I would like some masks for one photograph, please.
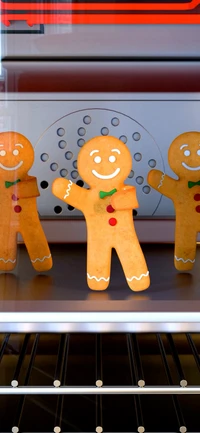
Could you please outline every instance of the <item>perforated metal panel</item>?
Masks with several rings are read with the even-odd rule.
[[[176,177],[168,165],[168,148],[173,139],[178,135],[186,131],[198,131],[200,127],[199,119],[200,115],[200,95],[196,94],[101,94],[101,100],[99,94],[38,94],[31,94],[8,94],[6,100],[4,95],[0,95],[0,115],[2,131],[15,130],[27,136],[35,149],[35,162],[29,173],[37,177],[41,196],[38,200],[38,208],[40,216],[44,219],[50,217],[58,220],[62,217],[71,219],[80,217],[80,212],[67,206],[53,196],[51,192],[52,181],[59,176],[67,177],[82,186],[87,187],[80,178],[77,169],[77,155],[82,145],[88,140],[95,136],[102,135],[113,135],[125,142],[131,151],[133,167],[125,183],[136,185],[139,204],[138,217],[174,217],[174,208],[171,200],[150,188],[147,182],[147,175],[149,170],[155,167],[173,177]]]
[[[88,187],[80,177],[77,168],[77,158],[80,148],[91,138],[101,135],[105,136],[110,135],[117,137],[129,147],[133,158],[133,166],[126,183],[137,186],[137,194],[140,205],[137,215],[153,215],[159,204],[161,197],[159,193],[151,188],[147,182],[147,175],[150,169],[155,167],[163,171],[163,163],[161,154],[155,140],[147,130],[135,120],[125,114],[107,109],[94,108],[92,109],[80,110],[69,114],[57,120],[42,134],[37,143],[35,150],[35,167],[41,194],[38,200],[39,210],[41,216],[47,215],[50,216],[60,215],[65,216],[76,216],[81,215],[79,211],[65,204],[53,196],[51,192],[51,184],[54,179],[61,176],[69,179],[81,186]]]

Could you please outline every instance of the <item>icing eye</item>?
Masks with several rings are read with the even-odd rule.
[[[14,156],[17,156],[19,154],[19,150],[15,149],[16,150],[12,150],[14,151],[12,152]]]
[[[5,156],[6,155],[6,151],[5,150],[1,150],[0,152],[0,156]]]
[[[95,163],[99,164],[101,161],[101,157],[99,156],[95,156],[94,161]]]
[[[112,156],[109,156],[109,162],[113,163],[114,162],[116,161],[116,157],[114,155],[110,155]]]
[[[190,156],[191,152],[189,150],[185,150],[184,153],[185,156]]]
[[[200,156],[200,149],[198,150],[197,151],[197,155]]]

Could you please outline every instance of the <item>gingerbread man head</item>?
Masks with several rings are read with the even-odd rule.
[[[178,175],[180,179],[185,178],[192,181],[198,181],[200,178],[200,132],[187,132],[182,134],[175,138],[175,139],[171,144],[168,155],[169,164],[173,171]]]
[[[21,134],[16,132],[2,132],[0,135],[0,179],[7,181],[13,181],[17,179],[23,179],[24,175],[28,172],[32,165],[34,160],[34,152],[33,148],[31,144],[27,138]]]
[[[117,138],[110,136],[105,137],[101,136],[92,139],[85,144],[81,150],[78,157],[78,171],[83,180],[92,188],[106,189],[119,188],[130,173],[132,165],[132,158],[129,150],[125,144]]]

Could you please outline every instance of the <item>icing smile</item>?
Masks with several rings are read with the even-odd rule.
[[[93,175],[98,178],[101,179],[105,179],[103,180],[110,179],[111,179],[115,177],[119,174],[120,170],[120,168],[117,168],[112,174],[108,175],[103,175],[99,173],[95,170],[92,170]]]
[[[17,169],[21,167],[23,163],[23,161],[20,161],[16,166],[12,167],[7,167],[0,163],[0,168],[3,168],[1,169],[12,171]]]
[[[191,167],[186,164],[187,163],[182,162],[182,166],[187,169],[192,171],[196,171],[200,170],[200,166],[196,167]]]

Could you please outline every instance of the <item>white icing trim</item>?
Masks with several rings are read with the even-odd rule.
[[[35,263],[37,261],[43,262],[45,259],[49,259],[51,256],[51,254],[48,255],[50,256],[44,256],[42,259],[38,258],[34,259],[36,260],[31,260],[32,263]]]
[[[72,183],[72,181],[70,180],[68,185],[68,189],[66,191],[66,195],[65,193],[64,200],[68,195],[69,197],[69,193],[71,189]]]
[[[20,168],[23,163],[23,161],[20,161],[16,166],[12,167],[7,167],[0,163],[0,168],[1,168],[5,170],[12,171],[17,169]]]
[[[185,260],[183,258],[179,258],[175,255],[176,262],[177,261],[182,261],[184,263],[190,262],[193,263],[195,262],[195,258],[194,260],[189,259]]]
[[[12,260],[11,259],[5,260],[4,258],[0,258],[0,261],[3,261],[5,263],[12,262],[10,263],[15,263],[16,261],[16,259]]]
[[[94,279],[98,282],[102,280],[108,282],[110,278],[111,277],[106,278],[102,277],[98,278],[95,276],[90,276],[88,272],[87,275],[88,279],[92,280],[93,279]]]
[[[200,170],[200,166],[195,167],[191,167],[189,166],[184,162],[182,162],[182,166],[188,170],[195,171],[196,171]]]
[[[94,150],[90,152],[90,156],[91,156],[95,153],[98,153],[100,151],[98,150]]]
[[[95,170],[92,170],[92,174],[96,177],[100,179],[106,180],[107,179],[111,179],[115,177],[119,174],[120,170],[120,168],[117,168],[112,174],[108,175],[102,175]]]
[[[116,148],[117,149],[112,149],[111,152],[118,152],[116,153],[121,154],[120,150]]]
[[[125,278],[128,279],[126,280],[130,282],[134,279],[138,280],[137,281],[141,280],[141,278],[146,277],[149,275],[149,271],[147,271],[146,274],[141,274],[140,277],[132,276],[134,277],[128,278],[129,277]]]
[[[18,146],[22,148],[24,147],[21,143],[17,143],[13,146]]]
[[[165,173],[163,173],[161,177],[160,184],[158,186],[158,190],[162,185],[165,177]]]

